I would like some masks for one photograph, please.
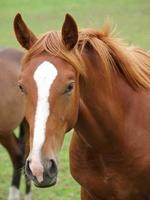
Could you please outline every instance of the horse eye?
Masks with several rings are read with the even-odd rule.
[[[69,83],[67,87],[65,92],[70,95],[71,95],[71,93],[73,89],[74,88],[73,83]]]
[[[20,90],[22,93],[26,93],[25,89],[23,85],[24,84],[19,83],[18,86]]]

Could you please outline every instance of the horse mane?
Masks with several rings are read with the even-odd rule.
[[[109,24],[105,24],[103,28],[100,32],[93,30],[83,30],[79,32],[79,38],[77,44],[73,50],[67,50],[62,41],[61,32],[52,31],[45,34],[39,38],[39,39],[27,53],[24,58],[23,62],[27,62],[30,58],[39,54],[46,51],[50,54],[61,58],[72,64],[75,68],[81,75],[86,76],[86,69],[85,62],[83,58],[82,54],[84,50],[87,46],[91,46],[94,51],[98,55],[104,69],[105,76],[110,79],[112,75],[112,71],[119,73],[128,83],[132,88],[136,89],[141,88],[146,88],[144,89],[150,88],[150,54],[142,49],[133,46],[129,46],[123,42],[120,38],[116,37],[111,29],[111,27]]]

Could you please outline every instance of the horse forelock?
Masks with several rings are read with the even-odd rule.
[[[71,51],[68,51],[64,45],[62,41],[61,35],[60,32],[52,31],[50,32],[48,32],[44,35],[39,38],[39,39],[31,49],[27,52],[22,60],[22,64],[23,64],[29,61],[33,57],[35,57],[44,52],[46,52],[52,56],[61,57],[59,58],[63,59],[72,65],[76,70],[78,72],[84,76],[86,75],[85,70],[84,64],[84,60],[83,60],[80,52],[77,47]]]
[[[150,54],[139,48],[131,47],[124,43],[121,39],[116,37],[111,29],[110,24],[105,24],[102,31],[88,30],[83,30],[79,32],[79,38],[77,43],[73,50],[67,50],[62,41],[61,32],[51,31],[40,37],[38,41],[33,46],[24,57],[23,62],[27,62],[32,57],[36,56],[43,52],[46,52],[50,54],[61,58],[70,63],[81,75],[86,76],[86,72],[85,61],[82,55],[83,51],[87,46],[87,44],[91,46],[96,54],[98,55],[100,59],[104,70],[104,74],[108,80],[110,80],[114,70],[120,74],[128,83],[131,87],[135,89],[142,88],[150,88]]]

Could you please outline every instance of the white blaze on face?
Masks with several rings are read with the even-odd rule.
[[[43,63],[38,66],[34,73],[33,77],[35,81],[37,88],[37,105],[35,115],[34,129],[33,136],[33,143],[32,150],[30,156],[31,159],[30,168],[34,176],[36,176],[37,180],[42,183],[43,177],[43,166],[41,162],[41,150],[42,146],[44,143],[45,139],[46,123],[49,115],[50,109],[49,101],[48,101],[50,94],[50,90],[53,83],[56,78],[57,74],[57,70],[53,64],[47,61],[44,61]]]

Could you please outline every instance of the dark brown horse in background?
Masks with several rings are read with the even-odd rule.
[[[23,121],[24,116],[25,106],[25,101],[23,96],[18,87],[17,82],[20,70],[20,63],[23,53],[18,50],[7,48],[3,49],[0,49],[0,97],[1,95],[0,102],[0,142],[7,150],[10,156],[13,166],[13,174],[12,181],[9,193],[8,200],[20,200],[19,187],[20,186],[21,172],[24,160],[25,149],[26,127],[26,123],[24,119]],[[26,193],[25,200],[31,200],[30,193],[30,183],[26,178]],[[19,133],[19,137],[16,137],[13,130],[20,125]]]
[[[33,180],[36,186],[43,187],[47,187],[56,183],[57,175],[57,155],[61,147],[65,133],[72,128],[75,130],[70,147],[70,163],[72,175],[81,186],[81,200],[150,200],[150,90],[150,55],[142,49],[127,46],[122,41],[111,34],[109,26],[105,26],[100,33],[94,30],[86,30],[78,32],[76,23],[70,15],[67,15],[61,32],[50,31],[38,39],[28,28],[19,14],[15,18],[14,24],[16,36],[21,45],[28,50],[23,62],[22,71],[19,82],[27,101],[26,117],[30,128],[30,152],[26,164],[26,172],[29,178]]]

